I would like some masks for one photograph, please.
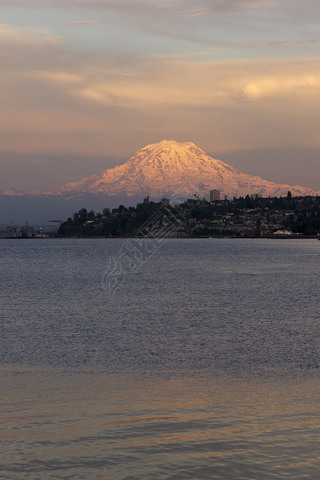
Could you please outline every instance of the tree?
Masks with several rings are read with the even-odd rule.
[[[250,199],[249,195],[246,195],[245,200],[245,204],[246,208],[253,208],[253,202],[251,198]]]
[[[95,218],[95,214],[94,210],[90,210],[87,216],[87,219],[90,220],[94,220]]]
[[[87,221],[88,213],[86,209],[85,208],[81,208],[83,209],[80,209],[78,213],[79,217],[80,224],[81,222],[82,224],[86,222]]]
[[[74,213],[73,215],[73,219],[74,223],[79,223],[79,219],[80,221],[79,216],[79,215],[78,213]]]

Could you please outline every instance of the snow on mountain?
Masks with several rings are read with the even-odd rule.
[[[164,140],[158,143],[148,145],[137,152],[124,164],[107,170],[98,175],[85,178],[79,182],[69,183],[51,193],[62,195],[70,195],[88,193],[104,193],[110,196],[124,194],[128,196],[149,195],[153,197],[170,196],[177,194],[188,194],[195,193],[201,196],[208,195],[213,188],[220,190],[222,194],[230,198],[255,194],[259,194],[263,196],[285,196],[289,189],[294,196],[315,195],[320,193],[306,187],[280,184],[265,180],[259,177],[245,174],[221,161],[208,156],[205,152],[191,142],[179,143],[173,140]]]
[[[215,189],[220,190],[222,199],[224,195],[229,198],[257,194],[264,196],[285,196],[289,189],[294,196],[319,195],[320,193],[310,188],[299,186],[291,186],[284,184],[277,184],[259,177],[245,174],[221,161],[210,157],[192,142],[179,143],[173,140],[164,140],[158,143],[148,145],[135,153],[127,162],[122,165],[106,170],[99,175],[94,175],[83,179],[78,182],[68,183],[49,194],[71,198],[76,195],[93,194],[105,194],[109,196],[125,195],[129,197],[133,197],[149,195],[155,198],[166,196],[197,194],[202,197],[209,194],[210,190]],[[40,195],[45,192],[33,192]]]

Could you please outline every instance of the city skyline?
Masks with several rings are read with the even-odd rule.
[[[320,158],[320,140],[318,134],[318,114],[320,105],[319,18],[317,2],[312,0],[303,3],[289,0],[267,1],[216,1],[202,0],[178,1],[75,0],[70,6],[61,1],[46,0],[10,1],[0,0],[1,87],[0,190],[9,189],[25,190],[54,188],[69,181],[74,181],[123,163],[137,150],[148,144],[166,139],[194,142],[211,155],[248,173],[278,182],[303,185],[319,189]]]

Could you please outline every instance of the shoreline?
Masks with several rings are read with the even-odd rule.
[[[40,240],[63,239],[133,239],[137,240],[142,239],[158,240],[159,238],[164,239],[190,240],[209,239],[267,239],[274,240],[272,239],[281,240],[313,240],[320,240],[320,236],[318,235],[311,236],[299,235],[266,235],[256,236],[252,235],[240,236],[234,236],[230,235],[222,236],[189,236],[184,237],[172,236],[155,237],[146,235],[144,236],[60,236],[38,237],[0,237],[0,240]]]

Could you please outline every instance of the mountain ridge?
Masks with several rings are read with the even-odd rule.
[[[184,195],[195,194],[202,196],[209,195],[210,190],[215,189],[220,190],[221,195],[229,198],[257,194],[264,196],[285,196],[290,189],[292,196],[320,195],[320,191],[298,185],[278,184],[259,177],[246,174],[222,161],[209,156],[200,148],[192,142],[178,142],[174,140],[162,140],[161,142],[150,144],[135,152],[128,161],[121,165],[105,170],[99,175],[93,175],[76,182],[70,182],[50,192],[29,192],[29,195],[52,195],[72,197],[76,195],[93,194],[104,194],[111,196],[122,194],[132,197],[149,195],[155,198],[166,196],[172,197],[177,193]]]

